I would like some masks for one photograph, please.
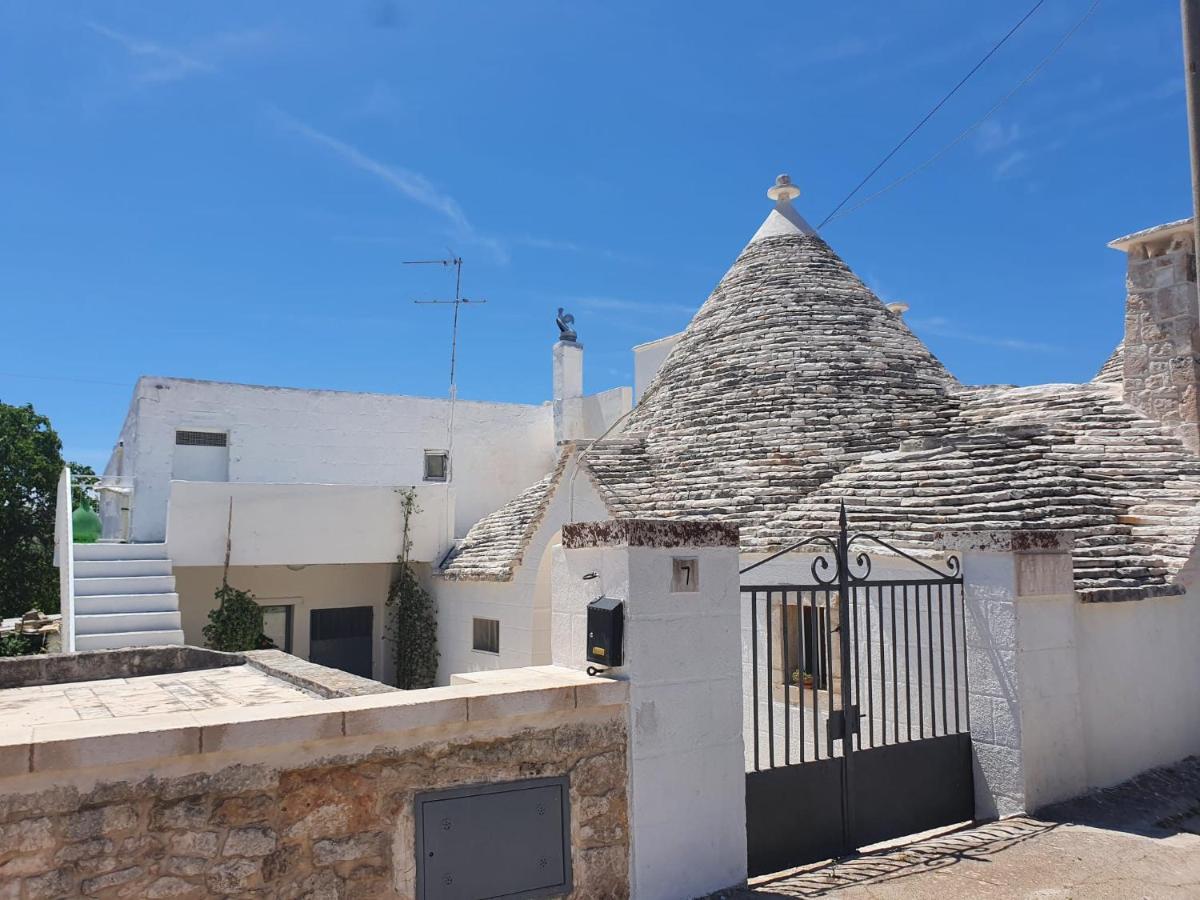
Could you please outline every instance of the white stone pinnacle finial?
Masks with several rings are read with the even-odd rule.
[[[767,191],[767,196],[777,203],[789,202],[800,195],[800,190],[792,184],[789,174],[784,173],[777,176],[774,186]]]

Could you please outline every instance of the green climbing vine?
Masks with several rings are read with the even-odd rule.
[[[231,552],[232,498],[230,504],[224,567],[221,586],[216,590],[214,596],[219,605],[208,614],[209,621],[203,630],[206,644],[210,649],[227,652],[239,652],[261,648],[263,638],[263,612],[251,593],[231,587],[228,583],[228,574]]]
[[[388,636],[393,648],[397,688],[406,689],[418,689],[432,686],[436,680],[438,659],[436,628],[436,615],[433,599],[421,584],[410,562],[412,518],[421,511],[413,487],[399,490],[403,518],[401,547],[395,579],[390,588],[386,603],[388,615]]]

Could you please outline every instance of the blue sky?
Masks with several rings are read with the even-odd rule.
[[[548,396],[555,307],[572,309],[585,348],[588,390],[632,382],[630,346],[682,329],[769,210],[764,191],[783,170],[804,190],[797,206],[815,224],[1032,3],[871,2],[528,2],[50,3],[14,0],[0,9],[0,301],[5,334],[0,362],[0,401],[33,404],[53,419],[71,457],[99,466],[109,453],[139,373],[432,396],[446,393],[450,312],[409,302],[454,290],[446,271],[400,264],[454,251],[466,258],[464,293],[490,302],[463,312],[458,390],[463,398],[539,402]],[[1190,214],[1186,124],[1176,3],[1105,0],[1062,52],[983,126],[905,184],[822,229],[827,240],[884,299],[908,301],[912,327],[964,382],[1031,383],[1089,379],[1121,336],[1124,262],[1108,239]],[[1086,11],[1092,0],[1050,0],[864,191],[864,197],[936,153],[1015,85]]]

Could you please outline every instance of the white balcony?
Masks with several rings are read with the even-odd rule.
[[[343,564],[394,562],[400,553],[403,523],[400,488],[388,485],[292,484],[171,481],[167,517],[167,544],[175,567],[223,565],[232,500],[231,566]],[[419,510],[410,523],[411,560],[436,563],[450,546],[454,496],[446,484],[416,486]]]

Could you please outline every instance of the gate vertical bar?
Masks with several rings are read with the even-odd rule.
[[[784,765],[791,765],[790,712],[790,698],[792,666],[793,666],[791,646],[788,633],[788,593],[785,589],[782,593],[781,602],[781,629],[782,643],[781,656],[783,664],[783,671],[782,675],[784,700]]]
[[[850,648],[849,557],[848,523],[844,501],[839,512],[838,559],[839,613],[839,650],[841,657],[841,694],[843,771],[842,796],[843,818],[843,847],[848,850],[854,847],[853,798],[853,756],[850,737],[851,715],[851,681],[845,668],[852,663]]]
[[[766,672],[767,694],[767,725],[768,761],[770,769],[775,767],[775,743],[774,718],[773,683],[774,679],[773,666],[773,639],[771,602],[772,598],[772,593],[769,589],[766,593],[766,607],[765,611],[766,625]]]
[[[871,660],[875,658],[875,654],[871,652],[871,593],[869,588],[864,606],[866,607],[866,732],[869,746],[875,746],[875,691],[871,684],[874,674],[871,670]],[[859,731],[858,738],[859,749],[863,747],[863,734]],[[883,702],[888,703],[887,691],[883,691]],[[880,623],[880,634],[883,634],[883,623]],[[880,676],[880,683],[884,679],[881,671]]]
[[[759,721],[758,698],[758,652],[757,648],[758,638],[757,605],[758,592],[754,590],[751,594],[751,649],[752,663],[751,668],[752,698],[754,771],[759,771]]]

